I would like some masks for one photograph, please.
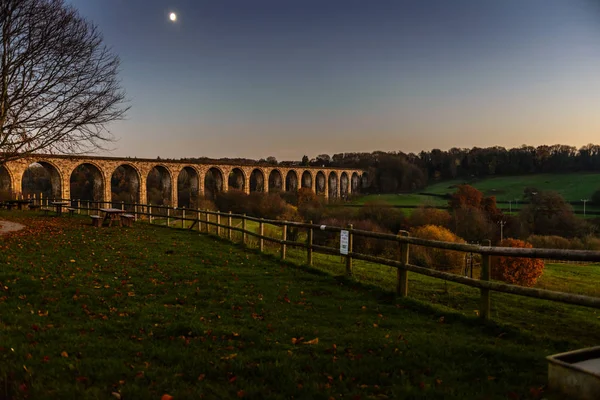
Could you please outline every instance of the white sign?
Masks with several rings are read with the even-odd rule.
[[[341,230],[340,235],[340,254],[344,255],[348,255],[349,239],[349,231],[345,230]]]

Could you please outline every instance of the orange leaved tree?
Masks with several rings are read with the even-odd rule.
[[[410,262],[417,265],[444,271],[448,271],[460,269],[464,264],[464,253],[456,251],[416,245],[411,245],[409,253]],[[465,241],[444,227],[433,225],[428,225],[417,227],[410,229],[410,236],[431,240],[459,243],[464,243]]]
[[[542,274],[544,269],[544,263],[542,259],[538,259],[514,257],[498,257],[492,257],[492,262],[491,275],[492,279],[498,280],[517,285],[530,287],[534,285]],[[534,247],[530,243],[520,240],[508,238],[503,240],[498,246],[503,247],[528,248]]]

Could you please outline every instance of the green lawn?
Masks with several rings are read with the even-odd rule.
[[[500,201],[512,201],[512,208],[522,204],[524,188],[533,186],[539,190],[550,190],[559,192],[567,201],[579,201],[583,199],[591,199],[592,194],[600,187],[600,174],[586,173],[579,173],[575,174],[543,174],[516,176],[505,176],[488,178],[468,183],[480,190],[487,196],[494,195]],[[400,206],[416,206],[420,205],[447,206],[447,200],[439,198],[417,194],[388,194],[384,195],[368,195],[360,197],[354,200],[353,204],[361,204],[373,200],[383,200],[393,205]],[[421,192],[441,195],[450,194],[456,191],[456,186],[467,182],[463,180],[452,180],[430,184]],[[588,202],[586,206],[586,211],[600,211],[600,206],[594,205]],[[575,211],[583,212],[583,202],[572,206]],[[501,203],[499,207],[509,209],[509,204]]]
[[[585,198],[590,199],[593,193],[600,188],[600,174],[586,173],[576,173],[572,174],[542,174],[515,176],[505,176],[488,178],[470,183],[471,185],[480,190],[486,195],[495,195],[498,200],[507,201],[517,199],[522,199],[524,189],[527,187],[534,187],[539,190],[549,190],[558,192],[568,201],[578,201]],[[429,185],[424,191],[428,193],[443,194],[452,193],[456,190],[453,186],[465,183],[464,180],[454,180],[452,181],[446,181]]]
[[[393,294],[394,270],[357,261],[355,268],[356,282],[340,277],[344,269],[339,257],[315,255],[315,268],[302,267],[306,253],[289,249],[289,262],[277,260],[277,247],[267,247],[274,255],[261,254],[197,232],[138,223],[132,228],[92,228],[85,217],[44,217],[34,213],[1,211],[0,218],[23,223],[28,228],[2,238],[0,258],[0,398],[54,399],[58,398],[125,399],[159,399],[166,392],[177,399],[220,398],[281,399],[377,398],[454,399],[557,398],[544,392],[547,355],[599,343],[600,314],[594,310],[493,294],[492,322],[485,323],[476,318],[478,291],[411,274],[410,299],[396,299]],[[577,282],[570,289],[596,295],[597,266],[552,266],[539,284],[549,287],[565,286],[567,282]]]
[[[378,194],[374,195],[370,195],[359,197],[351,203],[361,205],[369,201],[384,201],[390,204],[398,206],[416,206],[420,205],[443,206],[447,205],[447,200],[435,197],[416,194]]]

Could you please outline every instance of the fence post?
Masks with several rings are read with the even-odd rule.
[[[409,243],[405,242],[400,242],[400,260],[402,267],[397,269],[398,280],[397,285],[397,294],[401,297],[406,297],[408,294],[408,271],[406,268],[402,268],[409,263]],[[409,233],[406,231],[400,231],[399,235],[403,237],[408,237]]]
[[[480,318],[488,320],[490,316],[490,304],[491,306],[490,290],[486,288],[480,288],[480,307],[479,314]],[[490,281],[491,257],[489,254],[482,254],[482,259],[480,280],[485,281]],[[492,244],[488,239],[488,247]]]
[[[149,223],[152,224],[152,211],[151,202],[148,206],[149,219]]]
[[[170,207],[168,206],[166,207],[167,209],[166,226],[169,227],[170,225]]]
[[[228,240],[231,241],[232,239],[232,231],[231,226],[232,228],[232,213],[233,212],[229,211],[228,216],[228,223],[227,221],[228,229]]]
[[[352,259],[351,254],[352,252],[353,234],[352,232],[353,226],[352,224],[349,224],[348,229],[348,253],[346,256],[346,275],[348,276],[352,276]]]
[[[216,228],[216,232],[217,236],[221,237],[221,229],[220,225],[221,221],[220,215],[221,216],[220,212],[217,212],[216,217],[216,224],[217,222]]]
[[[283,223],[282,236],[282,240],[284,243],[287,239],[287,221],[284,221]],[[281,245],[281,259],[284,260],[285,260],[286,256],[286,245],[287,244],[283,243]]]
[[[307,264],[310,266],[314,265],[313,264],[313,252],[312,248],[313,244],[313,232],[314,234],[312,227],[308,229],[307,242]],[[308,222],[312,225],[313,221],[312,220]]]
[[[185,208],[182,208],[182,213],[181,226],[183,230],[185,227]]]
[[[200,209],[197,209],[196,212],[196,219],[197,229],[199,233],[201,232],[200,213]]]
[[[122,203],[121,206],[121,210],[124,211],[125,209],[124,205],[124,201],[120,202]]]
[[[264,238],[263,240],[264,232],[264,225],[263,218],[261,218],[259,222],[259,248],[260,252],[263,252],[264,250]]]
[[[137,221],[138,219],[138,204],[136,203],[134,203],[134,221]]]
[[[245,247],[246,243],[246,214],[243,214],[242,221],[242,231],[243,229],[242,236],[242,243]]]
[[[81,201],[79,198],[77,201],[77,214],[81,214]]]

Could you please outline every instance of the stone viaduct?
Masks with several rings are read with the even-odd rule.
[[[209,163],[180,160],[172,160],[79,156],[34,154],[15,161],[10,161],[0,166],[0,190],[7,190],[18,197],[22,192],[22,183],[25,172],[32,163],[39,163],[49,174],[52,185],[52,197],[67,199],[71,198],[71,176],[78,167],[84,164],[93,176],[94,194],[94,201],[111,201],[111,179],[117,168],[122,167],[126,172],[127,179],[132,180],[137,191],[137,201],[142,204],[147,204],[147,178],[154,169],[158,171],[162,185],[170,194],[169,204],[178,206],[178,177],[184,170],[190,180],[191,189],[200,197],[215,191],[228,191],[231,187],[249,193],[253,191],[295,191],[302,187],[309,188],[318,195],[322,195],[327,198],[340,198],[359,191],[366,179],[366,173],[358,169],[323,168],[315,167],[266,165],[268,164],[238,165],[215,162]]]

